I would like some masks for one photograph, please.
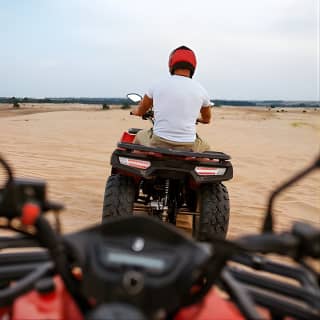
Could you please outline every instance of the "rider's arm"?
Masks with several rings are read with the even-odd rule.
[[[211,117],[211,107],[209,106],[203,106],[200,110],[200,114],[201,114],[200,118],[197,119],[198,122],[206,124],[210,123]]]
[[[143,99],[142,99],[137,108],[136,108],[130,113],[133,115],[139,116],[143,116],[148,110],[149,109],[152,107],[153,103],[153,99],[148,97],[147,95],[144,95]]]

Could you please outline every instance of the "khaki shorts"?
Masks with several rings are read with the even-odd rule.
[[[209,151],[211,146],[203,140],[197,135],[195,142],[191,143],[187,142],[176,142],[165,139],[158,136],[153,133],[152,129],[146,129],[138,132],[134,140],[134,143],[143,145],[148,146],[158,147],[170,149],[183,150],[188,150],[196,152],[202,152]]]

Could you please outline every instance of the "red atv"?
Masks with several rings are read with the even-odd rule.
[[[296,223],[290,231],[280,234],[272,233],[272,204],[275,197],[280,191],[311,171],[320,166],[320,158],[311,166],[274,192],[269,202],[269,208],[264,225],[265,232],[259,235],[246,236],[230,242],[213,235],[209,242],[197,242],[174,227],[149,216],[130,216],[108,219],[105,223],[72,234],[62,235],[50,225],[43,213],[49,210],[56,212],[63,208],[58,204],[47,201],[44,181],[15,179],[8,164],[0,157],[0,162],[8,172],[8,179],[0,189],[0,207],[1,227],[21,234],[0,237],[0,318],[11,320],[38,320],[43,319],[60,320],[64,319],[117,320],[127,319],[138,320],[150,319],[155,320],[173,319],[177,320],[298,319],[320,319],[320,274],[307,263],[311,258],[320,260],[320,230],[304,223]],[[292,258],[295,264],[274,262],[263,254],[274,253]],[[6,248],[15,249],[13,253],[2,252]],[[18,248],[24,248],[22,252],[17,253]],[[41,247],[35,251],[30,247]]]
[[[49,210],[56,212],[62,209],[61,205],[47,201],[44,182],[35,180],[15,179],[10,168],[4,160],[0,160],[8,174],[8,179],[0,188],[0,205],[1,227],[21,234],[0,237],[0,318],[11,320],[69,319],[112,320],[132,319],[137,320],[151,319],[155,320],[174,319],[178,320],[281,319],[320,319],[320,274],[307,263],[311,258],[320,260],[320,230],[303,223],[296,223],[290,231],[278,234],[272,232],[272,205],[274,198],[280,191],[320,165],[320,158],[309,168],[295,177],[272,194],[264,225],[265,232],[259,235],[246,236],[230,242],[213,235],[209,242],[197,242],[169,224],[165,224],[152,217],[140,216],[130,216],[108,219],[105,223],[72,234],[62,235],[50,225],[43,213]],[[291,258],[295,263],[278,263],[263,255],[273,253]],[[43,251],[31,251],[29,247],[41,247]],[[1,250],[15,248],[14,252],[5,253]],[[17,253],[18,248],[29,249]]]
[[[200,240],[205,240],[214,235],[225,237],[228,229],[230,205],[228,191],[222,182],[233,178],[233,169],[229,156],[221,152],[205,152],[201,153],[144,146],[132,143],[136,134],[140,129],[132,128],[123,134],[121,139],[111,157],[111,175],[107,180],[104,197],[102,220],[106,221],[109,217],[131,215],[135,213],[146,213],[156,217],[165,222],[176,224],[178,214],[192,216],[192,230],[195,237]],[[137,102],[141,97],[135,94],[127,95],[132,101]],[[153,112],[149,111],[143,118],[153,121]]]

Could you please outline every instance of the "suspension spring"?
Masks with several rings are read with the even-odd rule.
[[[170,183],[169,179],[167,179],[165,180],[164,191],[164,200],[163,207],[162,220],[163,222],[167,222],[168,218],[168,201],[169,187]]]

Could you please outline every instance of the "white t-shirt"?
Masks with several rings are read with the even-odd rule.
[[[154,123],[153,132],[158,136],[176,142],[194,142],[196,137],[196,130],[195,123],[200,111],[201,107],[206,107],[210,105],[210,100],[207,92],[198,82],[190,78],[176,75],[173,75],[168,78],[161,81],[148,90],[146,93],[148,97],[153,99],[153,106],[155,122]]]

